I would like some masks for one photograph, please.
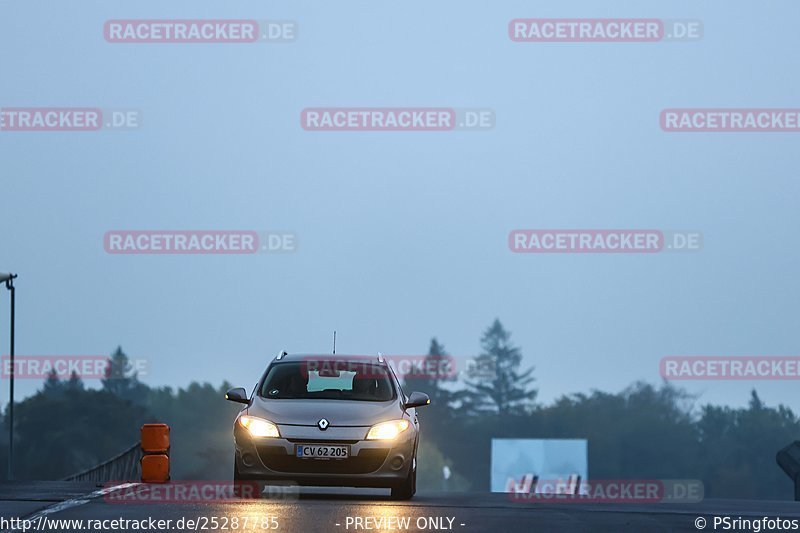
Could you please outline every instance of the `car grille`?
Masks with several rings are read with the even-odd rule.
[[[277,472],[309,474],[363,474],[373,472],[381,467],[388,454],[389,449],[364,449],[356,456],[345,459],[331,459],[325,460],[303,459],[287,454],[284,448],[279,446],[257,446],[259,456],[266,467]]]
[[[355,444],[359,442],[358,440],[325,440],[325,444],[334,445]],[[317,444],[321,443],[319,439],[286,439],[293,444],[303,444],[308,443]]]

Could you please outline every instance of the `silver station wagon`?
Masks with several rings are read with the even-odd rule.
[[[416,492],[416,458],[419,439],[419,426],[415,408],[430,404],[429,396],[416,391],[406,396],[393,370],[381,356],[302,355],[282,352],[269,365],[249,398],[244,388],[233,388],[227,392],[226,399],[247,405],[237,416],[234,426],[235,451],[234,480],[252,480],[296,483],[307,486],[390,487],[392,499],[410,499]]]

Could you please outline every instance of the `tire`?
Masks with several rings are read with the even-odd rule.
[[[233,473],[233,493],[234,497],[239,498],[243,498],[244,492],[242,485],[242,478],[240,473],[238,467],[236,460],[236,456],[234,456]]]
[[[416,467],[410,471],[408,477],[401,483],[403,484],[391,488],[391,499],[396,500],[408,500],[412,498],[416,491]]]
[[[234,454],[233,469],[233,480],[235,481],[239,481],[242,479],[240,474],[238,470],[238,466],[237,464],[236,457]]]

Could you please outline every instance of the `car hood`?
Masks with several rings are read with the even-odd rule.
[[[331,426],[370,426],[383,421],[401,418],[403,412],[396,400],[385,402],[375,402],[344,400],[292,400],[288,399],[276,400],[269,400],[255,396],[252,404],[248,409],[249,415],[266,418],[276,424],[315,426],[321,418],[327,419]]]

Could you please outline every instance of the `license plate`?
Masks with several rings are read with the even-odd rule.
[[[310,445],[296,445],[295,449],[296,457],[301,458],[326,459],[345,459],[349,457],[349,446],[341,445],[308,444]]]

